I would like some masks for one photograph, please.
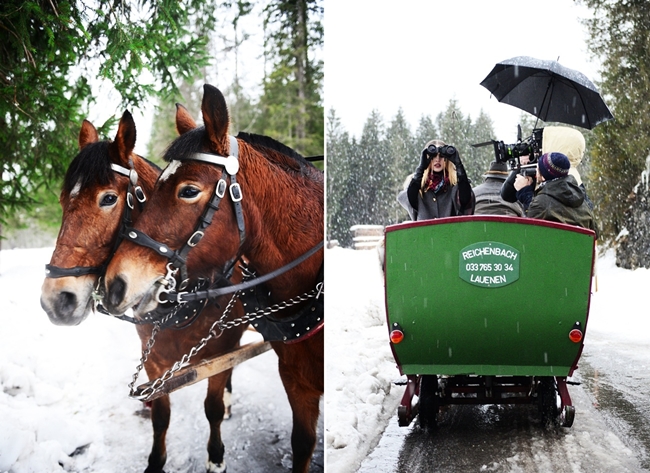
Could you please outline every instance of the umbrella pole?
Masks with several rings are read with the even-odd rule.
[[[549,79],[549,82],[546,89],[539,112],[536,116],[537,118],[534,128],[537,128],[537,124],[543,112],[543,106],[545,102],[551,88],[553,76],[551,75]]]

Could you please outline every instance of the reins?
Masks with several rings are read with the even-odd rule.
[[[223,295],[245,290],[264,283],[296,267],[314,254],[323,247],[324,244],[322,240],[315,246],[300,256],[289,263],[265,275],[256,277],[254,279],[234,285],[221,288],[215,288],[202,291],[190,292],[162,292],[167,295],[167,300],[160,300],[164,302],[183,303],[195,301],[204,298],[212,299],[217,298]]]

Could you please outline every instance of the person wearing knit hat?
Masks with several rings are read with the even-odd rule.
[[[503,199],[500,194],[502,185],[509,174],[508,165],[504,162],[493,161],[490,165],[489,169],[484,175],[484,182],[473,188],[476,201],[474,213],[485,215],[504,215],[524,217],[524,210],[521,202],[508,202]]]
[[[585,138],[579,130],[564,126],[548,126],[543,129],[542,140],[542,153],[553,152],[560,152],[567,156],[571,164],[570,172],[574,177],[579,185],[583,184],[577,168],[582,161],[586,146]]]
[[[535,189],[531,178],[526,176],[518,175],[515,181],[514,186],[517,191],[517,198],[525,205],[527,217],[552,221],[579,226],[597,231],[592,210],[586,201],[584,192],[578,184],[574,176],[569,173],[571,165],[567,156],[558,152],[550,152],[542,155],[537,161],[537,188]]]
[[[576,180],[583,192],[588,205],[593,209],[593,204],[587,195],[586,188],[577,169],[582,161],[586,147],[586,142],[584,136],[579,130],[565,126],[548,126],[543,129],[542,142],[542,153],[553,152],[560,152],[567,156],[571,164],[569,172]]]
[[[545,153],[538,159],[538,168],[539,172],[544,178],[544,180],[549,181],[560,177],[564,177],[568,175],[570,167],[570,162],[567,156],[559,152]]]

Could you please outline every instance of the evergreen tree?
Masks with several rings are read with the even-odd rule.
[[[208,13],[214,10],[214,3],[195,0],[181,3],[173,0],[152,0],[140,2],[97,0],[91,7],[83,3],[60,0],[37,0],[31,1],[5,0],[0,5],[0,144],[3,150],[0,156],[0,222],[6,221],[10,214],[26,209],[41,199],[53,203],[58,195],[61,178],[78,149],[77,140],[80,124],[95,100],[91,92],[91,82],[98,78],[111,83],[121,96],[123,108],[135,108],[154,93],[169,94],[176,90],[176,77],[191,77],[206,60],[203,34],[189,35],[187,27],[193,17],[198,21],[202,32],[213,27]],[[113,121],[100,126],[100,133],[105,134]]]
[[[419,158],[422,150],[427,142],[433,139],[439,139],[440,132],[438,128],[431,118],[430,116],[421,116],[415,135],[414,142],[415,140],[415,147],[412,158],[412,164],[410,168],[412,173],[414,171],[419,162]]]
[[[412,172],[411,168],[413,159],[414,139],[404,115],[403,110],[400,108],[387,130],[386,137],[386,144],[391,163],[388,186],[386,188],[388,193],[387,198],[387,223],[397,223],[409,217],[408,214],[401,206],[396,199],[397,194],[403,189],[404,181]]]
[[[343,128],[334,110],[332,109],[328,112],[327,131],[327,185],[326,189],[327,231],[327,240],[337,240],[343,245],[348,246],[352,243],[349,231],[352,224],[348,207],[350,200],[348,196],[348,183],[350,179],[350,164],[352,155],[350,151],[352,146],[349,135]]]
[[[589,45],[592,52],[600,58],[602,63],[600,91],[606,99],[616,119],[598,125],[594,130],[595,137],[591,153],[591,172],[593,180],[599,184],[590,187],[590,194],[596,205],[596,213],[602,225],[602,236],[609,238],[615,237],[624,227],[624,214],[629,204],[627,198],[639,180],[645,165],[645,159],[650,153],[650,57],[650,2],[638,0],[624,2],[609,0],[585,0],[584,2],[593,12],[592,18],[586,20],[590,33]]]
[[[481,110],[478,117],[470,129],[468,138],[470,142],[469,154],[463,163],[473,187],[483,182],[483,174],[489,169],[490,163],[495,160],[494,147],[492,144],[485,146],[475,147],[470,145],[480,144],[490,142],[494,139],[493,120]]]
[[[440,131],[440,139],[449,145],[452,145],[456,147],[470,179],[484,170],[478,170],[476,163],[472,163],[473,149],[471,146],[471,133],[472,125],[470,117],[465,117],[460,109],[457,100],[451,99],[446,110],[438,115],[436,119],[437,126]]]
[[[384,140],[384,127],[383,120],[378,111],[373,110],[365,123],[359,143],[353,149],[354,154],[350,156],[350,176],[347,193],[348,199],[345,205],[354,224],[384,224],[386,212],[384,199],[388,193],[382,186],[386,186],[389,179],[389,166],[388,153]]]
[[[322,21],[323,11],[322,0],[274,0],[265,7],[265,29],[268,33],[265,43],[265,59],[272,64],[272,70],[265,79],[260,103],[261,113],[257,127],[260,133],[273,137],[294,148],[304,155],[323,155],[324,139],[324,111],[321,97],[323,74],[323,62],[315,57],[323,44],[323,30]]]

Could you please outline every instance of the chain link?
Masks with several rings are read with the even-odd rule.
[[[148,401],[163,388],[164,384],[188,363],[190,359],[206,346],[209,340],[213,338],[219,338],[224,331],[277,312],[312,298],[323,296],[323,282],[317,284],[316,289],[267,308],[248,313],[241,317],[225,322],[223,321],[230,313],[240,293],[233,294],[221,317],[212,324],[206,337],[202,338],[194,347],[161,376],[155,380],[146,388],[136,396],[134,386],[155,342],[155,337],[160,329],[160,321],[155,322],[152,334],[144,350],[139,364],[136,368],[132,381],[128,386],[130,390],[130,397],[144,401]],[[215,329],[221,330],[218,334]]]

